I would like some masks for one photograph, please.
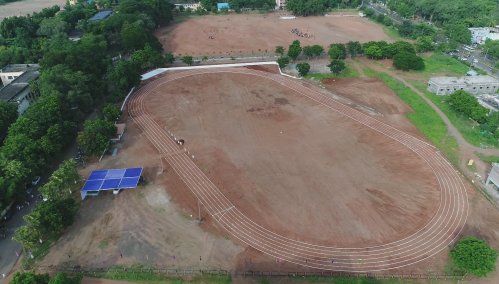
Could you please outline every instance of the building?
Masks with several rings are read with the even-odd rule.
[[[495,40],[499,40],[499,28],[495,27],[490,27],[492,28],[486,27],[478,27],[476,28],[469,28],[469,29],[471,33],[471,43],[474,44],[482,44],[488,39]]]
[[[217,3],[217,10],[220,11],[224,10],[226,11],[230,9],[229,3],[225,2],[226,3]]]
[[[201,7],[201,6],[200,2],[196,3],[188,3],[174,4],[176,9],[180,9],[180,7],[183,7],[183,9],[190,9],[194,11]]]
[[[492,166],[492,168],[486,181],[486,186],[491,184],[494,190],[499,191],[499,164],[497,163],[493,163]]]
[[[91,22],[98,22],[103,20],[106,19],[112,15],[113,11],[109,10],[103,10],[98,12],[88,20]]]
[[[39,77],[40,73],[37,68],[37,70],[28,70],[23,73],[9,84],[0,89],[0,100],[1,100],[18,104],[18,112],[20,115],[24,113],[32,102],[36,99],[37,94],[31,92],[29,86],[29,82],[35,80]]]
[[[433,77],[429,79],[428,86],[428,90],[438,95],[446,95],[451,94],[458,90],[463,90],[469,93],[474,95],[483,94],[492,94],[496,93],[499,89],[499,81],[491,76],[483,75],[476,76],[467,76],[459,78],[455,77]]]
[[[0,70],[0,78],[2,82],[3,85],[5,86],[12,82],[13,81],[25,72],[31,70],[38,70],[40,65],[36,64],[10,64],[1,69]]]
[[[286,6],[286,0],[276,0],[276,9],[284,9]]]

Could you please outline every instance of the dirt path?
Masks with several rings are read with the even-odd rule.
[[[457,129],[450,121],[446,115],[429,99],[420,91],[407,81],[390,70],[379,66],[374,64],[368,63],[369,67],[377,71],[384,72],[396,79],[402,83],[414,92],[419,96],[439,115],[446,125],[450,134],[455,137],[459,146],[460,152],[460,157],[467,157],[471,153],[475,152],[480,153],[486,155],[499,155],[499,149],[483,149],[473,145],[466,141],[459,131]]]

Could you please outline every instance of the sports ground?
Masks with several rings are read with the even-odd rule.
[[[227,232],[231,239],[260,251],[278,260],[318,269],[354,272],[375,271],[399,268],[420,262],[447,248],[463,229],[468,213],[466,189],[459,175],[433,146],[420,139],[337,101],[315,86],[274,73],[252,68],[218,68],[206,70],[193,70],[168,74],[145,85],[133,97],[128,106],[131,117],[143,130],[143,134],[201,203],[206,221]],[[174,138],[185,139],[185,146],[178,145]]]

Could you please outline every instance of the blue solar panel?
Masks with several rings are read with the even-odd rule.
[[[133,188],[137,187],[143,168],[128,168],[126,169],[97,170],[92,172],[81,190],[82,191],[91,191],[108,190],[122,188]]]
[[[118,188],[121,181],[121,179],[107,179],[109,180],[104,180],[104,181],[101,187],[101,190],[108,190]]]
[[[122,178],[123,177],[125,173],[125,169],[113,169],[108,171],[106,175],[105,179]]]
[[[131,178],[123,178],[120,183],[119,188],[133,188],[137,187],[140,177],[133,177]]]
[[[126,169],[124,176],[125,177],[136,177],[141,176],[142,170],[144,169],[140,168],[128,168],[130,169]]]
[[[103,185],[103,180],[87,180],[87,181],[84,185],[82,189],[82,191],[87,191],[100,190],[102,183]]]
[[[91,173],[88,179],[89,180],[91,180],[104,179],[108,171],[106,170],[96,170]]]

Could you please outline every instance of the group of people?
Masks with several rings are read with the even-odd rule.
[[[300,29],[294,28],[291,31],[291,33],[295,34],[300,37],[309,38],[313,37],[312,36],[312,35],[308,33],[304,33],[299,30]]]

